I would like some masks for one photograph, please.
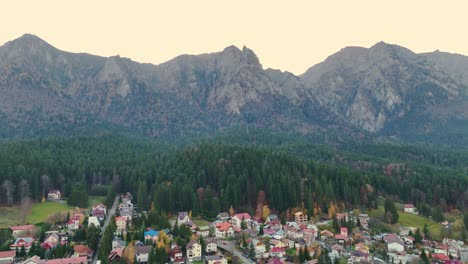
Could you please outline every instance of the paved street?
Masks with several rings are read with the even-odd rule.
[[[96,262],[97,264],[97,259],[99,251],[100,244],[102,239],[102,235],[108,224],[109,224],[110,220],[115,213],[116,211],[117,205],[118,207],[119,196],[117,195],[114,200],[114,202],[112,208],[108,211],[105,222],[102,228],[102,231],[101,236],[99,239],[98,247],[95,253],[91,263],[95,264]]]
[[[235,245],[235,241],[219,240],[218,241],[218,247],[225,250],[230,252],[235,256],[242,260],[245,264],[251,263],[255,263],[255,262],[243,256],[241,251],[236,248]]]

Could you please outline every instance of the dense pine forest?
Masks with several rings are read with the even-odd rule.
[[[146,210],[153,204],[158,210],[171,213],[183,210],[191,210],[196,214],[211,218],[221,211],[226,211],[232,206],[238,210],[254,212],[259,192],[264,193],[270,208],[279,212],[296,207],[304,207],[310,215],[330,210],[359,208],[364,209],[377,207],[377,197],[386,197],[398,202],[411,202],[416,204],[422,214],[431,215],[436,211],[453,209],[466,210],[468,194],[468,155],[466,150],[420,145],[399,145],[391,143],[374,143],[370,141],[353,142],[346,139],[335,140],[336,144],[331,147],[320,143],[330,139],[268,134],[261,131],[252,131],[248,133],[226,134],[204,140],[188,142],[170,146],[145,139],[111,135],[103,135],[0,142],[0,179],[3,194],[1,200],[4,205],[19,204],[26,195],[39,202],[49,189],[58,189],[68,198],[70,204],[77,205],[88,195],[107,195],[128,191],[135,193],[139,210]]]

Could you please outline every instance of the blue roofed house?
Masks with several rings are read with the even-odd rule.
[[[144,232],[144,237],[145,241],[152,241],[153,243],[158,240],[159,235],[159,231],[154,230],[152,229],[148,229],[148,230]]]

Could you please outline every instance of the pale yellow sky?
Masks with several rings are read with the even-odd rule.
[[[402,45],[416,52],[432,51],[437,49],[455,53],[468,54],[468,1],[396,0],[342,0],[310,1],[242,0],[231,1],[217,0],[119,1],[85,0],[75,1],[51,0],[31,1],[12,0],[0,2],[0,45],[25,33],[35,34],[60,49],[73,52],[85,52],[103,56],[120,55],[141,62],[161,63],[181,54],[195,54],[219,51],[228,45],[246,46],[255,51],[264,67],[285,70],[298,74],[346,46],[361,46],[368,47],[380,41]]]

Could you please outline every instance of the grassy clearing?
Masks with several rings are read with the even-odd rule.
[[[440,224],[433,221],[432,220],[422,216],[418,215],[411,214],[409,213],[399,212],[399,222],[401,225],[420,228],[419,229],[422,231],[425,223],[426,225],[427,223],[431,236],[436,239],[440,238],[442,226]]]
[[[46,202],[44,203],[37,203],[32,206],[31,213],[27,218],[27,222],[35,224],[40,223],[46,221],[49,216],[55,213],[63,212],[67,212],[68,211],[72,208],[65,203],[51,202]]]
[[[88,199],[88,203],[90,208],[93,204],[101,203],[104,203],[106,198],[106,196],[89,196]]]
[[[399,223],[395,225],[384,224],[388,229],[395,232],[399,230],[399,226],[415,227],[420,229],[422,231],[425,223],[426,225],[427,223],[430,233],[434,239],[440,239],[442,226],[438,223],[437,223],[430,219],[423,216],[407,213],[398,210],[399,218]],[[369,212],[369,216],[380,219],[383,219],[384,212],[384,208],[380,205],[378,208]]]
[[[0,228],[7,228],[11,226],[12,225],[16,225],[21,223],[21,215],[20,208],[18,207],[0,207]]]
[[[196,218],[192,220],[197,226],[209,226],[211,223],[203,219],[200,219]]]

